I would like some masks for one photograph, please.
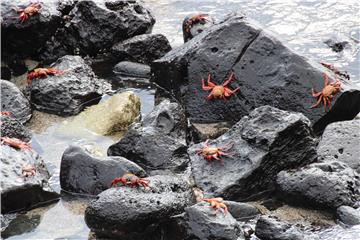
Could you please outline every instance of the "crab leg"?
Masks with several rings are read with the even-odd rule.
[[[329,85],[329,82],[328,77],[326,73],[323,73],[324,81],[324,88]]]
[[[313,97],[317,97],[321,95],[321,92],[315,92],[313,88],[312,89],[312,95]]]
[[[228,79],[229,80],[227,80],[221,85],[225,87],[226,86],[233,80],[234,76],[234,72],[232,72]]]
[[[323,97],[323,101],[324,107],[325,113],[326,111],[326,105],[327,105],[326,101],[326,97]]]
[[[320,104],[323,97],[323,96],[320,95],[317,102],[315,102],[317,103],[313,105],[309,108],[314,108]]]
[[[224,96],[227,97],[229,97],[233,94],[239,90],[241,89],[239,88],[237,88],[233,90],[232,91],[225,88]]]

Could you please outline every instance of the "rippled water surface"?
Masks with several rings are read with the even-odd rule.
[[[167,0],[145,0],[146,4],[151,9],[157,20],[153,30],[154,33],[163,33],[168,39],[173,47],[179,47],[182,43],[181,24],[185,16],[192,13],[203,12],[212,14],[217,20],[234,11],[240,11],[258,22],[284,42],[292,49],[314,61],[321,61],[333,64],[341,69],[350,72],[352,81],[360,85],[359,62],[359,41],[360,37],[359,22],[360,0],[354,0],[332,1],[328,0],[296,1],[275,0],[271,1],[259,0],[248,1],[242,0],[187,0],[183,1]],[[65,195],[62,200],[50,206],[36,209],[20,215],[11,224],[4,237],[11,239],[87,239],[89,232],[83,218],[84,210],[88,199],[79,200]],[[75,144],[86,146],[105,155],[107,147],[114,142],[113,138],[95,135],[78,128],[77,132],[63,130],[64,123],[70,119],[58,119],[45,124],[35,122],[30,125],[34,133],[33,148],[40,153],[45,160],[52,175],[51,183],[54,188],[59,191],[59,170],[61,155],[68,145]],[[356,226],[349,229],[339,227],[318,233],[322,240],[351,240],[360,239],[360,227]],[[136,94],[141,97],[143,115],[152,110],[154,103],[154,90],[146,88],[133,88]],[[340,53],[332,52],[324,42],[329,39],[348,41],[349,45]]]

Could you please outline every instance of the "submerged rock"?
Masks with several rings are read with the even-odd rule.
[[[20,56],[23,58],[35,54],[39,48],[45,45],[45,44],[55,32],[61,23],[61,14],[57,7],[57,1],[39,1],[41,9],[38,13],[31,16],[26,21],[22,22],[18,19],[20,13],[18,13],[13,9],[16,7],[24,9],[33,2],[26,0],[3,0],[1,3],[1,29],[2,33],[1,37],[2,43],[2,48],[1,46],[3,60],[7,61],[10,58],[15,54]]]
[[[0,120],[1,134],[2,137],[16,138],[26,142],[30,141],[31,137],[31,135],[28,129],[22,125],[19,121],[9,116],[0,116]]]
[[[191,162],[192,170],[197,186],[203,189],[205,195],[216,196],[222,196],[226,199],[233,200],[242,200],[265,191],[273,190],[277,174],[282,170],[306,164],[316,160],[316,143],[314,138],[312,137],[309,120],[300,113],[292,113],[284,111],[268,106],[264,106],[258,108],[251,112],[249,116],[243,118],[226,133],[214,140],[210,140],[208,145],[211,146],[221,147],[225,145],[233,145],[230,149],[224,152],[231,154],[228,156],[221,156],[222,161],[214,160],[210,161],[206,161],[203,156],[197,154],[197,150],[203,148],[203,144],[196,144],[191,146],[188,151]]]
[[[144,118],[140,123],[133,125],[120,141],[110,146],[108,150],[108,156],[122,156],[136,163],[149,172],[156,170],[169,170],[177,172],[184,170],[188,162],[186,140],[186,122],[184,113],[181,107],[176,103],[172,103],[168,100],[165,100],[155,107],[153,111],[146,116]]]
[[[1,158],[1,169],[0,173],[1,179],[1,213],[5,213],[14,212],[26,209],[29,209],[40,204],[48,203],[52,200],[55,200],[60,196],[49,187],[48,180],[50,176],[44,164],[44,163],[36,153],[24,150],[18,150],[6,145],[0,145],[1,151],[0,160]],[[36,171],[35,175],[30,177],[24,177],[22,174],[22,168],[27,165],[35,165]]]
[[[353,208],[348,206],[340,206],[337,210],[336,214],[339,220],[343,223],[347,225],[359,225],[360,223],[360,208],[356,209]]]
[[[78,193],[92,194],[96,195],[111,187],[111,181],[115,178],[123,176],[126,173],[132,173],[140,177],[146,177],[145,171],[134,163],[122,157],[114,157],[98,158],[91,155],[79,147],[71,146],[65,150],[62,157],[60,171],[60,180],[61,188],[67,191]]]
[[[314,240],[319,239],[315,236],[306,236],[299,230],[295,227],[290,224],[291,223],[284,222],[274,217],[268,216],[262,216],[257,222],[255,232],[256,236],[263,240]]]
[[[359,159],[360,155],[360,120],[349,121],[339,122],[333,123],[327,126],[323,134],[317,150],[320,160],[327,161],[339,161],[345,163],[351,167],[360,174],[360,163]]]
[[[41,59],[50,62],[64,55],[78,53],[82,55],[96,55],[100,50],[110,48],[113,43],[141,34],[150,32],[155,21],[150,12],[142,5],[140,1],[115,0],[97,1],[90,1],[78,1],[74,7],[70,12],[68,21],[64,27],[58,29],[54,36],[41,51]]]
[[[6,111],[10,112],[12,117],[23,123],[27,122],[31,117],[31,108],[30,103],[26,97],[24,95],[16,86],[16,85],[8,81],[4,80],[0,80],[1,90],[1,111]]]
[[[269,105],[284,110],[304,113],[310,120],[316,132],[321,132],[327,124],[336,121],[353,119],[360,112],[360,91],[356,86],[348,82],[343,82],[343,89],[335,95],[332,101],[333,108],[326,113],[321,105],[314,109],[309,108],[317,101],[311,94],[311,88],[321,92],[324,82],[322,74],[326,72],[329,76],[330,82],[334,81],[332,72],[318,64],[313,63],[295,53],[286,47],[279,41],[254,23],[240,15],[231,15],[224,20],[210,27],[194,39],[171,51],[162,58],[152,63],[152,70],[154,74],[153,81],[170,92],[182,103],[190,120],[199,123],[210,123],[228,121],[234,123],[250,113],[254,108],[264,105]],[[233,71],[235,78],[227,87],[231,89],[240,88],[238,92],[229,97],[227,101],[217,99],[208,101],[204,98],[209,95],[209,91],[202,90],[201,80],[211,74],[212,80],[215,84],[222,84]]]
[[[87,129],[95,133],[102,135],[110,135],[120,131],[126,130],[130,125],[138,119],[140,112],[140,98],[130,91],[127,91],[114,95],[102,102],[96,105],[87,108],[77,116],[75,117],[73,121],[68,124],[81,127]]]
[[[324,208],[335,209],[341,205],[353,206],[356,202],[360,200],[360,176],[351,168],[347,165],[343,163],[335,161],[328,161],[326,162],[314,163],[297,170],[283,171],[278,174],[277,181],[278,188],[281,199],[293,204],[309,206],[324,209]]]
[[[162,223],[169,220],[170,217],[180,213],[194,201],[194,197],[188,184],[183,179],[172,176],[154,176],[147,179],[150,181],[149,188],[144,189],[139,187],[138,188],[122,187],[112,188],[105,191],[98,195],[98,199],[90,203],[85,213],[85,219],[86,223],[91,230],[95,232],[96,236],[102,238],[131,239],[148,239],[156,233]]]
[[[118,60],[127,60],[142,63],[149,64],[153,61],[162,57],[172,49],[169,42],[165,36],[161,34],[142,34],[144,35],[139,35],[118,43],[113,46],[111,50],[114,57]]]
[[[65,72],[64,73],[37,79],[33,79],[30,87],[31,89],[31,99],[32,103],[37,110],[64,116],[74,115],[80,112],[87,106],[98,103],[102,94],[103,94],[110,89],[110,85],[104,81],[97,78],[92,70],[80,56],[72,56],[68,55],[59,59],[53,64],[50,66]]]

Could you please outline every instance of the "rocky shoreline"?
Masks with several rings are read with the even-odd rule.
[[[91,232],[91,239],[216,239],[229,240],[252,239],[275,240],[320,239],[315,232],[320,228],[335,229],[357,227],[360,223],[360,166],[359,162],[360,120],[355,118],[360,111],[360,89],[334,69],[311,61],[291,50],[269,32],[242,14],[233,13],[218,22],[207,14],[189,16],[183,21],[184,44],[173,50],[165,36],[151,33],[155,18],[140,0],[77,1],[48,1],[35,4],[27,20],[21,21],[13,7],[25,8],[31,5],[24,0],[1,2],[2,54],[2,72],[11,74],[1,81],[1,196],[2,232],[6,232],[14,214],[30,210],[67,197],[66,192],[95,198],[86,205],[84,219]],[[121,131],[126,133],[113,144],[108,146],[107,156],[99,156],[83,147],[70,144],[62,155],[59,178],[62,192],[53,191],[49,183],[51,177],[42,157],[31,146],[33,138],[26,124],[31,118],[34,110],[53,114],[63,117],[74,116],[68,126],[77,126],[99,136],[114,136]],[[96,64],[112,65],[114,74],[120,82],[152,84],[156,87],[156,107],[141,119],[140,100],[133,92],[121,90],[95,74]],[[286,206],[316,215],[321,210],[320,217],[309,217],[303,220],[287,218],[278,212],[287,211]],[[15,77],[23,80],[22,87],[13,83]],[[323,217],[329,221],[324,225],[315,219]],[[30,59],[36,64],[29,69],[26,62]],[[101,100],[105,93],[109,98]]]

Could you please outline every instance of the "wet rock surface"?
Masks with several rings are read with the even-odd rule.
[[[244,239],[239,223],[235,219],[229,212],[225,215],[219,210],[216,214],[214,209],[208,208],[208,204],[202,202],[185,209],[184,224],[186,235],[183,239],[212,239],[235,240],[239,240]]]
[[[28,129],[23,126],[19,121],[9,116],[0,116],[0,120],[1,134],[2,137],[16,138],[26,142],[30,141],[31,137],[31,135]]]
[[[115,42],[123,40],[141,34],[150,32],[155,21],[150,12],[142,5],[140,1],[112,0],[106,1],[78,1],[69,14],[69,18],[64,27],[58,29],[52,40],[48,42],[46,47],[41,52],[41,59],[47,61],[53,61],[64,55],[78,53],[82,55],[96,55],[100,50],[109,48]]]
[[[274,217],[268,216],[263,216],[257,221],[255,231],[256,236],[263,240],[309,240],[314,239],[312,240],[319,239],[315,237],[317,236],[306,236],[299,230],[297,228],[286,222],[284,222]]]
[[[172,103],[168,100],[165,100],[155,107],[153,111],[146,116],[144,118],[140,123],[133,125],[120,141],[112,145],[108,149],[108,156],[122,156],[136,163],[142,167],[148,172],[155,170],[171,170],[176,172],[184,170],[188,162],[186,140],[186,124],[184,112],[180,106],[176,103]]]
[[[139,97],[135,95],[132,91],[126,91],[112,96],[96,105],[87,108],[75,117],[73,121],[69,123],[72,127],[76,128],[80,128],[82,127],[88,129],[93,132],[102,135],[110,135],[118,133],[118,132],[127,130],[128,127],[139,118],[140,112],[140,101]]]
[[[171,217],[184,211],[185,207],[189,206],[194,201],[194,197],[190,188],[184,179],[178,178],[174,176],[154,176],[147,179],[150,180],[149,188],[145,189],[141,188],[119,187],[109,189],[98,195],[98,199],[90,203],[85,213],[85,220],[90,229],[95,232],[97,237],[102,237],[122,239],[147,239],[156,231],[161,223],[168,220]]]
[[[123,41],[116,44],[112,47],[111,51],[115,58],[120,61],[125,60],[142,63],[149,64],[153,61],[162,57],[172,49],[169,42],[165,36],[161,34],[142,34]]]
[[[226,122],[220,122],[218,123],[210,123],[206,124],[196,123],[192,123],[190,127],[190,133],[191,139],[194,143],[198,143],[204,141],[208,139],[212,139],[216,138],[220,136],[226,132],[231,128],[230,124]]]
[[[325,161],[337,161],[344,162],[360,174],[360,163],[359,159],[360,153],[360,120],[354,120],[350,121],[339,122],[333,123],[327,126],[323,134],[317,150],[320,160]]]
[[[115,178],[123,176],[126,173],[132,173],[140,177],[146,177],[147,175],[143,169],[132,162],[122,157],[95,157],[81,148],[76,146],[71,146],[66,149],[62,157],[60,172],[60,180],[61,188],[67,191],[78,193],[82,193],[96,195],[111,187],[111,181]]]
[[[31,100],[33,105],[37,110],[55,114],[62,116],[68,116],[77,114],[87,106],[98,103],[102,94],[103,94],[110,89],[110,85],[103,80],[97,78],[92,70],[80,56],[72,56],[68,55],[59,59],[53,64],[51,66],[59,70],[63,71],[63,73],[45,78],[33,79],[30,87],[31,91]]]
[[[34,55],[38,49],[46,43],[55,32],[61,23],[61,14],[57,7],[57,1],[39,1],[41,9],[37,14],[30,16],[28,20],[21,23],[18,18],[19,14],[12,8],[17,7],[24,9],[33,2],[26,0],[5,0],[1,2],[1,13],[2,17],[1,26],[2,33],[1,37],[2,43],[2,56],[5,61],[10,60],[13,56],[15,52],[20,57],[25,57]]]
[[[336,214],[338,219],[343,223],[347,225],[356,225],[360,224],[360,208],[356,209],[353,208],[348,206],[340,206],[337,210]]]
[[[225,121],[236,122],[255,108],[264,105],[269,105],[284,110],[300,112],[310,119],[316,132],[321,132],[327,124],[336,121],[353,119],[360,110],[360,91],[353,85],[343,82],[343,90],[336,94],[332,101],[333,106],[330,112],[324,112],[323,106],[313,109],[309,108],[317,101],[311,95],[311,87],[320,92],[324,84],[322,73],[327,72],[330,78],[330,82],[333,82],[333,74],[319,64],[312,63],[288,49],[278,40],[267,33],[254,23],[240,15],[231,15],[227,19],[212,26],[191,41],[178,48],[171,51],[162,58],[152,63],[152,69],[154,74],[153,81],[162,87],[173,93],[184,106],[188,116],[193,122],[206,123]],[[234,71],[235,79],[227,86],[231,89],[240,88],[238,92],[229,97],[227,101],[217,99],[208,101],[204,99],[210,93],[201,89],[201,79],[206,78],[210,72],[214,84],[222,84],[229,76]]]
[[[360,177],[354,170],[344,163],[333,161],[328,161],[326,162],[314,163],[297,170],[283,171],[278,174],[277,181],[278,188],[280,195],[283,200],[293,204],[309,206],[324,209],[335,209],[341,205],[353,206],[356,202],[360,200]]]
[[[12,117],[23,123],[27,122],[31,117],[31,108],[30,103],[23,93],[18,89],[16,85],[8,81],[4,80],[0,80],[1,90],[1,111],[6,111],[10,112]]]
[[[199,144],[192,145],[188,150],[195,182],[197,186],[203,189],[205,195],[216,196],[222,196],[228,200],[242,200],[258,194],[264,191],[273,190],[277,173],[283,170],[298,166],[304,165],[316,159],[315,139],[312,137],[309,120],[301,114],[287,112],[268,106],[264,106],[256,109],[237,123],[226,133],[214,140],[210,140],[208,145],[220,147],[232,143],[233,145],[231,149],[227,151],[232,156],[222,156],[223,161],[213,160],[210,162],[205,160],[204,157],[196,153],[196,149],[202,149],[203,145]]]
[[[126,61],[122,61],[114,66],[113,71],[116,75],[116,79],[118,79],[122,82],[132,82],[149,83],[149,80],[151,75],[151,71],[150,66],[144,64]]]
[[[36,153],[24,150],[20,151],[6,145],[0,145],[1,151],[0,160],[1,158],[1,210],[2,214],[31,208],[39,205],[42,203],[49,202],[58,198],[58,194],[56,193],[49,187],[48,180],[50,176],[43,162]],[[30,177],[25,178],[22,174],[22,167],[29,164],[34,164],[36,169],[35,175]]]

